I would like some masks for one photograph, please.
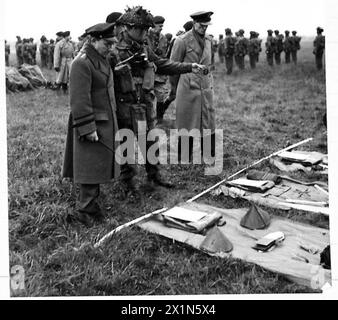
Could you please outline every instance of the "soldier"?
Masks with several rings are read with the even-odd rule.
[[[204,73],[196,75],[194,74],[188,74],[170,77],[171,89],[171,96],[175,97],[176,111],[176,122],[178,130],[185,129],[189,131],[193,129],[198,129],[201,135],[201,144],[203,147],[203,139],[207,138],[208,132],[203,129],[209,129],[211,133],[211,139],[210,143],[211,149],[211,156],[215,156],[215,112],[213,104],[213,77],[210,71],[211,63],[211,51],[212,41],[209,35],[206,34],[206,30],[211,23],[211,16],[214,12],[203,12],[195,13],[191,15],[194,24],[193,29],[176,39],[171,56],[171,60],[182,62],[197,62],[207,66]],[[191,160],[193,152],[193,138],[189,136],[189,160]],[[178,148],[179,161],[181,160],[182,146],[182,139],[179,139]]]
[[[180,36],[192,29],[193,25],[193,21],[187,21],[183,26],[183,27],[185,31],[180,30],[176,33],[176,37]],[[166,57],[169,58],[170,58],[172,49],[173,46],[176,38],[173,38],[169,44],[167,51],[167,53]]]
[[[266,48],[266,54],[268,65],[273,66],[273,59],[275,51],[275,47],[276,47],[273,35],[273,31],[270,29],[268,30],[267,31],[268,34],[267,39],[265,44]]]
[[[287,29],[285,32],[285,38],[283,44],[283,49],[285,53],[285,63],[290,63],[290,57],[292,44],[291,37],[289,35],[290,32]]]
[[[167,59],[158,57],[145,42],[148,29],[154,26],[153,21],[153,16],[141,6],[137,6],[132,8],[128,8],[123,15],[119,18],[119,22],[125,26],[125,30],[120,35],[116,49],[111,58],[111,64],[116,78],[115,85],[115,90],[117,106],[117,116],[119,129],[129,129],[137,133],[143,130],[141,125],[146,124],[146,133],[155,127],[156,115],[154,105],[154,91],[155,65],[159,74],[174,74],[192,72],[199,72],[203,67],[195,63],[180,63],[171,61]],[[172,187],[172,185],[161,178],[158,166],[150,162],[147,156],[149,148],[157,149],[157,141],[146,141],[146,152],[143,156],[146,162],[145,168],[147,173],[148,188],[153,189],[155,185],[160,185],[166,187]],[[131,192],[135,194],[136,190],[135,183],[133,178],[136,174],[135,167],[128,163],[121,166],[121,181],[124,190],[127,194]]]
[[[79,184],[79,190],[76,202],[75,215],[77,219],[88,227],[92,226],[93,222],[102,222],[105,218],[105,209],[99,204],[100,184],[106,183],[119,176],[119,166],[116,162],[114,152],[116,146],[115,135],[118,129],[117,123],[113,73],[106,58],[114,37],[112,24],[100,23],[86,30],[90,38],[73,62],[70,74],[70,111],[62,177],[74,179],[74,183]]]
[[[314,48],[313,53],[315,56],[315,60],[317,69],[320,70],[323,68],[323,55],[325,47],[325,36],[322,35],[322,32],[325,30],[320,27],[317,27],[317,35],[313,43]]]
[[[57,43],[64,38],[64,32],[60,31],[56,33],[56,38],[55,42]]]
[[[292,44],[291,48],[291,52],[292,60],[296,65],[297,63],[297,51],[300,50],[300,45],[301,37],[297,36],[297,31],[292,31],[291,44]]]
[[[5,39],[5,65],[8,66],[9,66],[9,62],[10,50],[10,45],[6,43],[8,42]]]
[[[47,67],[48,57],[48,47],[47,38],[43,35],[40,39],[39,54],[40,52],[41,67],[43,68]]]
[[[16,36],[17,39],[15,47],[16,49],[17,64],[19,68],[23,63],[23,43],[20,36]]]
[[[275,35],[275,51],[274,55],[276,64],[279,65],[281,64],[281,54],[283,50],[283,40],[284,36],[281,34],[279,34],[279,30],[276,30],[274,31]]]
[[[149,29],[147,39],[147,43],[150,48],[155,54],[161,58],[166,58],[167,49],[168,45],[167,38],[161,33],[165,19],[161,16],[155,16],[153,19],[154,27]],[[169,100],[167,99],[169,94],[169,90],[168,75],[162,75],[155,73],[155,83],[154,90],[156,98],[156,111],[158,124],[162,122],[166,110],[169,106]]]
[[[107,16],[106,21],[106,23],[113,23],[114,25],[114,30],[115,38],[118,39],[119,35],[124,29],[124,28],[123,24],[120,23],[118,19],[121,17],[122,13],[118,12],[112,12],[111,14]]]
[[[227,72],[228,75],[232,73],[233,65],[234,47],[235,49],[236,38],[232,36],[232,32],[230,28],[226,28],[225,31],[226,38],[225,39],[225,61]]]
[[[256,64],[258,60],[259,54],[261,50],[261,41],[262,40],[258,39],[258,33],[257,33],[254,31],[250,31],[250,37],[248,47],[248,51],[250,63],[250,66],[253,70],[256,66]]]
[[[212,63],[211,70],[215,70],[215,54],[217,51],[218,45],[217,40],[215,40],[213,35],[208,35],[211,37],[212,45],[211,50],[212,50],[211,54],[211,59]]]
[[[23,40],[22,53],[23,59],[23,63],[27,64],[31,64],[32,59],[31,52],[31,47],[29,43],[29,39],[24,38]]]
[[[50,39],[48,46],[48,67],[50,70],[53,69],[54,61],[54,55],[55,43],[54,39]]]
[[[56,88],[62,87],[63,92],[66,93],[68,88],[70,66],[74,56],[75,49],[73,44],[70,40],[70,33],[71,32],[67,31],[63,33],[63,39],[58,42],[55,47],[54,52],[54,68],[57,73],[58,71],[58,76],[56,80]]]
[[[244,70],[245,66],[244,60],[245,56],[248,52],[248,41],[244,36],[244,31],[245,30],[241,29],[238,31],[238,35],[237,40],[235,45],[235,49],[234,56],[235,54],[235,59],[240,70]]]
[[[218,49],[217,47],[218,55],[220,63],[224,63],[225,51],[225,43],[223,38],[223,34],[220,34],[219,36]]]
[[[31,65],[35,65],[36,63],[37,44],[33,42],[35,41],[33,40],[35,39],[31,38],[29,40],[29,47],[31,59],[30,63]]]

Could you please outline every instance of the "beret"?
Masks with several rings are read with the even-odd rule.
[[[163,24],[165,20],[165,18],[161,16],[155,16],[153,19],[153,23],[156,24]]]
[[[117,12],[112,12],[112,13],[108,15],[106,19],[106,23],[116,23],[116,22],[118,19],[122,14],[123,13]]]
[[[193,25],[193,21],[189,20],[191,21],[187,21],[183,26],[183,28],[184,28],[186,32],[192,29]]]

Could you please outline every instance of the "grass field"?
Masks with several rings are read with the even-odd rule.
[[[325,83],[324,71],[318,72],[315,67],[310,43],[303,43],[298,65],[284,65],[269,68],[262,53],[256,70],[248,70],[248,60],[244,72],[236,70],[229,77],[225,73],[225,67],[217,63],[214,75],[215,89],[216,127],[224,130],[224,148],[223,171],[221,176],[204,176],[204,165],[164,165],[161,173],[177,185],[173,191],[161,188],[152,193],[142,192],[142,200],[137,202],[132,198],[124,200],[120,197],[119,185],[116,181],[102,187],[102,195],[110,216],[105,224],[98,224],[89,229],[70,219],[75,201],[73,183],[60,179],[69,110],[68,96],[43,88],[32,91],[7,95],[8,162],[10,266],[23,265],[25,272],[25,289],[16,295],[23,296],[171,295],[315,292],[310,289],[290,282],[282,276],[269,272],[260,267],[231,258],[227,259],[214,258],[189,247],[143,231],[136,227],[124,230],[99,249],[94,249],[93,244],[107,232],[118,226],[153,210],[184,201],[256,160],[288,145],[309,137],[315,138],[303,149],[327,152],[326,130],[322,122],[322,115],[326,108]],[[292,210],[287,212],[268,209],[271,213],[326,228],[330,225],[327,217]],[[245,201],[213,196],[208,194],[197,201],[221,207],[231,208],[249,206]],[[140,167],[138,179],[141,189],[146,177],[144,168]],[[174,110],[172,106],[165,117],[174,120]],[[53,71],[43,70],[48,79],[53,80]],[[314,175],[306,178],[315,180],[323,178]]]

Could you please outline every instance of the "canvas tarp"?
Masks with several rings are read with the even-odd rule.
[[[225,258],[229,256],[259,265],[266,269],[283,275],[292,281],[302,285],[318,289],[327,283],[331,283],[331,271],[320,267],[320,253],[329,243],[329,231],[325,229],[314,227],[278,217],[273,216],[270,224],[268,228],[263,230],[249,230],[240,226],[240,220],[247,212],[249,208],[229,209],[223,209],[196,203],[185,203],[180,206],[193,210],[208,212],[221,212],[227,224],[217,227],[233,245],[233,250],[229,253],[207,253],[213,256],[217,256]],[[158,217],[138,224],[142,229],[186,244],[200,250],[201,244],[205,238],[205,236],[165,226]],[[285,235],[285,239],[280,246],[276,247],[270,252],[262,253],[252,249],[257,240],[269,233],[281,230]],[[318,252],[313,254],[301,248],[300,243],[303,247],[318,248]]]

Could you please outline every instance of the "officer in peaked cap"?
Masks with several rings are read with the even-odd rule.
[[[203,25],[210,25],[211,23],[211,15],[213,15],[213,12],[209,11],[208,12],[204,11],[200,11],[190,15],[194,22],[197,22]]]
[[[193,25],[193,21],[189,20],[191,21],[187,21],[183,26],[183,27],[185,31],[186,32],[187,32],[192,29]]]
[[[117,131],[116,105],[113,76],[110,66],[106,58],[114,36],[114,25],[107,23],[99,23],[87,29],[86,33],[91,39],[86,43],[73,62],[70,74],[70,108],[71,114],[69,119],[65,154],[62,177],[72,178],[79,186],[79,190],[74,213],[78,220],[87,226],[92,226],[93,221],[101,222],[105,219],[104,210],[100,205],[98,200],[100,193],[100,185],[118,177],[119,173],[119,167],[115,160],[114,150],[118,147],[114,138]]]

